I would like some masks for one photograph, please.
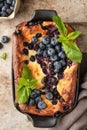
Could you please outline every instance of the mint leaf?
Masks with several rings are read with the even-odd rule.
[[[24,65],[22,75],[23,78],[27,78],[31,80],[33,78],[31,73],[29,69],[26,65]]]
[[[82,54],[80,50],[77,46],[76,43],[72,42],[68,41],[70,42],[62,43],[66,54],[68,58],[72,61],[80,63],[82,59]]]
[[[62,36],[66,36],[67,34],[67,30],[62,20],[59,16],[53,16],[52,18],[53,20],[56,24],[60,33]]]
[[[26,87],[24,87],[19,90],[21,91],[18,91],[18,100],[19,104],[21,104],[27,102],[30,94],[31,92],[29,91],[31,90]]]
[[[81,33],[80,31],[74,31],[76,32],[71,32],[71,33],[67,35],[67,39],[69,40],[73,40],[77,38]]]
[[[4,60],[6,60],[7,56],[7,53],[4,52],[0,57]]]
[[[35,89],[37,81],[37,80],[34,79],[29,69],[26,65],[24,65],[22,73],[22,78],[21,76],[18,80],[18,86],[16,88],[18,102],[19,104],[27,102],[32,90]]]
[[[82,54],[80,50],[76,44],[76,43],[73,42],[73,40],[74,40],[82,33],[79,31],[72,32],[68,34],[66,33],[68,32],[67,29],[62,20],[59,16],[53,16],[53,18],[52,18],[55,23],[56,23],[58,30],[60,34],[58,40],[58,42],[62,43],[62,44],[64,48],[64,50],[68,58],[72,61],[76,62],[81,63],[82,58]]]

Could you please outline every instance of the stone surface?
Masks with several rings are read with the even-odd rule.
[[[71,23],[72,26],[76,29],[82,31],[82,35],[81,36],[78,40],[78,44],[80,48],[83,52],[87,52],[87,43],[86,39],[87,35],[87,29],[86,31],[87,26],[87,22],[86,24],[87,18],[87,1],[85,0],[53,0],[55,1],[47,0],[22,0],[21,6],[19,11],[15,18],[14,19],[10,21],[6,21],[0,22],[0,39],[1,41],[1,36],[6,35],[10,37],[11,37],[16,25],[23,21],[30,20],[34,12],[34,10],[39,9],[49,9],[56,10],[61,17],[62,17],[65,22]],[[39,130],[39,128],[34,128],[31,123],[32,122],[29,122],[25,115],[22,114],[18,112],[15,108],[13,104],[12,93],[11,73],[12,58],[12,38],[9,43],[5,44],[3,49],[0,50],[0,57],[2,53],[5,52],[7,53],[7,58],[5,61],[0,58],[0,130],[37,130],[35,129]],[[40,130],[43,130],[41,127]]]

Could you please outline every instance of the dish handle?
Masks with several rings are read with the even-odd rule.
[[[31,20],[29,21],[41,21],[39,20],[44,21],[51,21],[52,20],[52,16],[57,15],[57,12],[54,10],[35,10],[34,14]]]

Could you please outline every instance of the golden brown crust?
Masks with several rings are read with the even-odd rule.
[[[41,97],[45,102],[47,105],[48,106],[44,109],[40,110],[36,109],[36,106],[30,106],[26,104],[20,104],[19,106],[21,110],[21,111],[33,114],[45,116],[53,116],[55,112],[59,111],[60,112],[65,112],[63,108],[66,103],[69,105],[70,109],[72,108],[74,102],[75,94],[77,79],[77,75],[78,63],[73,63],[71,67],[67,66],[67,67],[64,71],[64,75],[62,79],[60,79],[57,85],[57,89],[58,91],[65,101],[66,102],[58,101],[59,102],[55,105],[53,105],[45,96],[41,95]],[[19,30],[21,30],[22,33],[19,35],[15,35],[15,32],[12,37],[13,41],[13,63],[14,75],[15,87],[16,87],[18,83],[18,79],[21,75],[22,69],[24,64],[24,60],[27,60],[32,53],[35,54],[35,52],[34,51],[30,51],[29,54],[29,56],[21,54],[24,47],[23,45],[23,41],[27,41],[30,42],[32,37],[37,33],[40,32],[42,33],[42,36],[45,36],[47,32],[47,30],[43,30],[40,25],[37,25],[29,27],[25,26],[26,24],[26,22],[19,24],[16,29],[16,31]],[[34,78],[38,80],[36,87],[39,88],[42,86],[41,80],[44,76],[44,74],[41,69],[39,64],[30,62],[28,65],[28,66],[31,71]],[[66,26],[69,32],[73,31],[71,27],[67,24],[66,25]],[[44,22],[43,24],[45,25],[54,24],[53,22]],[[16,101],[17,103],[17,99],[16,97]],[[41,40],[40,38],[39,40]]]

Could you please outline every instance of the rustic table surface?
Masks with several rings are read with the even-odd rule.
[[[22,0],[20,9],[18,13],[14,19],[9,21],[4,21],[0,22],[0,40],[3,35],[6,35],[10,37],[11,39],[11,37],[16,25],[21,22],[24,21],[29,20],[32,16],[34,12],[34,10],[39,9],[49,9],[56,10],[60,16],[61,16],[64,21],[70,23],[73,27],[73,28],[81,31],[82,33],[78,40],[78,44],[82,52],[87,52],[87,11],[87,0],[52,0],[54,1],[50,0]],[[34,128],[31,123],[32,122],[29,122],[25,115],[22,114],[17,111],[14,107],[12,97],[12,91],[11,72],[12,54],[12,38],[9,43],[5,44],[3,49],[0,50],[0,54],[1,56],[3,52],[6,52],[7,54],[7,58],[8,59],[4,60],[0,58],[0,130],[37,130],[35,129],[39,130],[39,128]],[[40,130],[43,130],[41,127]]]

